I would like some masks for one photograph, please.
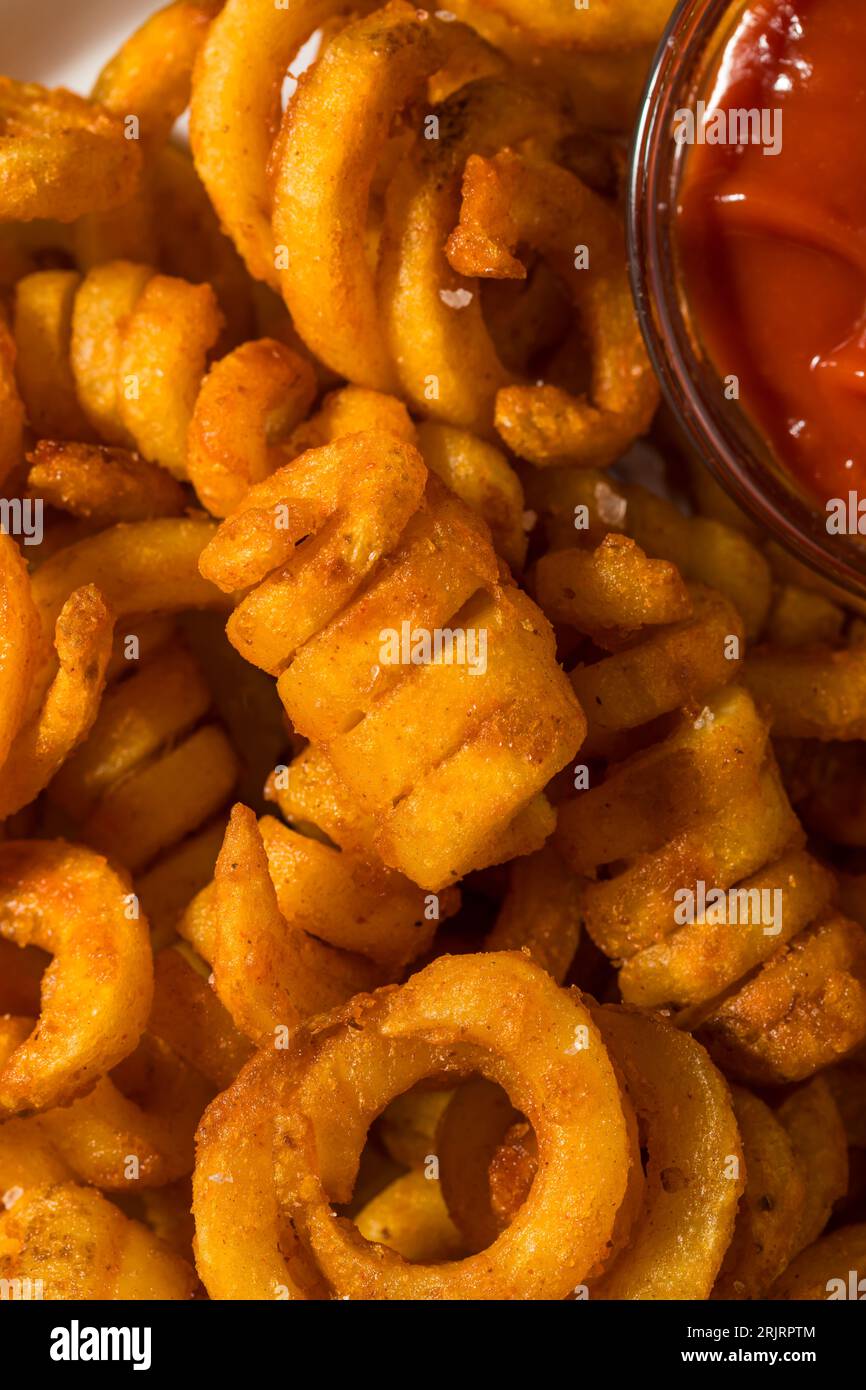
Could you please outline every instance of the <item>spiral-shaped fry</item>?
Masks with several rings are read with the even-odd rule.
[[[211,692],[197,661],[176,637],[134,661],[118,659],[118,676],[109,686],[90,734],[55,777],[47,793],[50,805],[63,813],[81,841],[96,848],[138,877],[224,809],[238,776],[238,759],[221,725],[214,718]],[[129,633],[123,635],[123,647],[129,650]]]
[[[616,211],[570,172],[548,160],[531,159],[508,150],[487,161],[474,154],[466,163],[460,223],[448,239],[446,254],[453,269],[462,275],[522,280],[527,269],[514,255],[519,243],[541,253],[568,288],[592,351],[592,383],[588,402],[550,384],[504,386],[496,394],[495,428],[513,451],[537,465],[576,464],[600,467],[615,461],[649,425],[658,403],[658,390],[633,311],[622,230]]]
[[[732,605],[707,589],[676,590],[676,574],[666,562],[649,560],[625,537],[608,537],[595,551],[556,551],[538,564],[538,593],[553,615],[588,633],[607,653],[575,668],[570,677],[588,717],[587,752],[613,757],[604,779],[561,807],[555,843],[574,871],[589,876],[582,895],[582,917],[594,941],[620,965],[619,984],[624,1000],[648,1007],[675,1006],[682,1026],[696,1030],[720,1065],[742,1079],[764,1083],[803,1079],[857,1046],[866,1031],[866,938],[861,928],[833,911],[834,877],[803,851],[803,832],[784,792],[763,722],[743,688],[718,689],[737,674],[742,627]],[[670,623],[684,597],[694,608],[687,619]],[[671,729],[657,725],[686,705]]]
[[[21,83],[2,76],[0,86],[0,221],[26,221],[40,217],[69,223],[89,211],[113,207],[124,202],[134,190],[141,164],[141,152],[135,142],[125,139],[123,121],[96,102],[88,101],[64,89],[49,90],[32,83]]]
[[[188,1263],[173,1252],[139,1222],[129,1219],[111,1202],[92,1189],[61,1182],[29,1189],[0,1216],[0,1276],[7,1281],[30,1281],[30,1286],[42,1288],[44,1297],[53,1300],[86,1299],[184,1300],[191,1297],[196,1287],[195,1273]]]
[[[261,1053],[206,1113],[199,1135],[194,1192],[199,1267],[211,1297],[298,1298],[335,1295],[362,1298],[564,1297],[604,1255],[637,1153],[634,1133],[623,1111],[617,1076],[587,1010],[577,998],[559,989],[545,973],[516,953],[440,958],[400,988],[360,998],[329,1016],[328,1027],[300,1028],[286,1052]],[[351,1224],[336,1219],[329,1203],[349,1196],[369,1123],[393,1096],[430,1075],[460,1076],[477,1069],[506,1087],[537,1128],[540,1172],[526,1205],[491,1249],[456,1263],[413,1265],[383,1246],[368,1244]],[[347,1106],[339,1127],[330,1125],[322,1101],[339,1085]],[[288,1259],[281,1250],[277,1233],[289,1220],[300,1238]],[[246,1104],[250,1093],[258,1097],[254,1122]],[[590,1111],[593,1115],[591,1139],[585,1124]],[[538,1231],[547,1232],[541,1254]]]
[[[6,842],[0,846],[0,934],[20,946],[36,945],[54,956],[42,982],[42,1009],[38,1025],[9,1053],[0,1069],[0,1111],[8,1115],[24,1109],[42,1110],[71,1101],[88,1090],[103,1073],[133,1052],[147,1021],[152,993],[152,963],[146,921],[129,910],[128,886],[102,857],[89,850],[59,841]],[[89,1010],[79,1009],[82,990],[88,995]]]
[[[581,742],[583,718],[554,660],[552,635],[534,604],[503,581],[484,526],[428,475],[418,452],[389,435],[350,435],[298,458],[250,491],[202,555],[202,572],[226,590],[258,584],[236,607],[227,625],[228,638],[247,659],[279,676],[278,692],[295,726],[344,785],[365,823],[359,837],[389,865],[433,892],[497,856],[490,838],[502,837]],[[418,663],[399,645],[406,630],[430,634],[449,630],[449,649]],[[461,789],[471,779],[474,801],[467,805]],[[391,631],[398,635],[394,652],[382,646]],[[439,713],[434,725],[425,714],[432,701]],[[478,643],[472,665],[468,640]]]
[[[82,278],[76,271],[40,271],[21,279],[16,288],[16,334],[18,380],[27,414],[39,434],[52,438],[80,440],[96,435],[107,443],[132,447],[179,478],[186,477],[186,438],[208,353],[217,340],[223,321],[213,290],[207,285],[195,285],[130,262],[115,261],[95,268]]]

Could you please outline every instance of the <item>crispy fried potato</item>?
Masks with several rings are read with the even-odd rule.
[[[214,291],[225,322],[214,352],[218,355],[258,335],[255,299],[256,286],[232,243],[224,233],[187,150],[169,144],[154,159],[150,176],[153,204],[167,213],[157,221],[153,258],[164,273],[196,284],[208,283]]]
[[[18,383],[31,427],[39,435],[64,440],[84,440],[92,437],[92,430],[78,399],[75,380],[70,362],[74,307],[81,280],[78,272],[66,270],[45,270],[26,276],[15,285],[14,330],[17,355],[16,367]]]
[[[427,420],[418,428],[418,444],[428,469],[439,477],[472,510],[478,513],[489,526],[496,551],[516,573],[522,569],[526,554],[527,538],[524,529],[524,495],[519,479],[501,451],[469,431]]]
[[[801,1080],[852,1052],[866,1037],[866,934],[861,926],[830,912],[784,947],[731,998],[721,1003],[700,1026],[699,1032],[714,1057],[728,1074],[760,1085]]]
[[[228,1013],[207,983],[207,967],[201,962],[201,972],[190,963],[191,952],[182,947],[162,950],[154,958],[154,999],[148,1026],[150,1032],[164,1043],[180,1058],[220,1089],[229,1086],[254,1050],[248,1039],[236,1029]]]
[[[636,728],[685,704],[699,702],[720,686],[736,678],[739,665],[739,644],[745,637],[739,615],[729,602],[717,593],[692,584],[689,590],[691,609],[688,617],[649,633],[638,642],[591,665],[579,664],[568,677],[588,717],[590,736]]]
[[[553,848],[546,847],[537,853],[515,860],[510,870],[509,885],[493,928],[485,940],[485,950],[524,950],[560,984],[564,981],[578,946],[581,927],[581,897],[579,881],[564,865]]]
[[[527,501],[541,516],[552,550],[573,547],[583,536],[598,544],[609,531],[625,531],[647,555],[676,564],[685,579],[714,588],[732,602],[742,617],[747,637],[752,641],[764,627],[772,596],[771,572],[765,556],[747,537],[730,526],[709,518],[684,516],[673,503],[638,485],[624,484],[598,471],[571,468],[534,471],[525,476]]]
[[[770,1297],[776,1300],[788,1301],[862,1298],[866,1265],[866,1224],[842,1227],[814,1244],[800,1254],[783,1274],[771,1290]],[[853,1287],[850,1271],[854,1271]]]
[[[280,278],[276,269],[273,232],[270,223],[271,195],[268,168],[272,145],[278,133],[281,111],[281,88],[289,65],[308,38],[333,16],[344,13],[344,0],[306,0],[302,7],[276,7],[272,0],[228,0],[210,27],[194,69],[191,108],[190,137],[197,170],[221,221],[246,263],[251,275],[279,290]]]
[[[355,1001],[292,1038],[289,1052],[261,1053],[207,1112],[200,1128],[194,1192],[199,1267],[211,1297],[303,1298],[324,1280],[334,1294],[356,1298],[563,1298],[604,1251],[624,1194],[632,1155],[616,1077],[587,1010],[534,965],[514,953],[489,953],[439,959],[400,988]],[[390,1099],[428,1076],[466,1074],[478,1069],[505,1086],[537,1131],[540,1172],[526,1205],[488,1252],[446,1265],[412,1265],[384,1247],[369,1245],[350,1223],[336,1219],[330,1204],[350,1197],[368,1125]],[[287,1227],[283,1212],[305,1238],[288,1260],[278,1252],[278,1232]],[[591,1045],[575,1048],[576,1028],[586,1028]],[[333,1124],[335,1089],[344,1100],[338,1125]],[[585,1122],[593,1114],[591,1146]]]
[[[377,983],[377,972],[360,957],[341,953],[292,928],[281,913],[268,868],[268,860],[253,811],[236,804],[216,867],[217,915],[210,954],[215,990],[238,1028],[260,1046],[272,1046],[281,1029],[293,1028],[302,1018],[328,1009]]]
[[[768,861],[779,857],[803,837],[774,767],[766,767],[750,787],[717,809],[689,824],[688,828],[668,839],[659,849],[628,858],[615,877],[585,884],[582,907],[586,928],[599,947],[615,959],[625,960],[646,948],[668,939],[677,928],[675,892],[682,887],[702,882],[725,889],[758,872]]]
[[[4,1279],[41,1281],[44,1298],[63,1301],[71,1299],[122,1300],[184,1300],[191,1297],[197,1285],[195,1273],[188,1263],[168,1249],[143,1225],[130,1219],[95,1190],[66,1183],[30,1188],[0,1217],[0,1274]]]
[[[827,908],[834,893],[833,875],[805,852],[795,849],[739,883],[735,889],[739,911],[745,919],[736,923],[696,920],[675,930],[663,940],[640,951],[623,965],[618,981],[624,1000],[645,1007],[701,1005],[710,1001],[775,955],[781,945],[794,939]],[[782,895],[771,927],[764,923],[757,907],[778,891]]]
[[[37,1029],[8,1057],[0,1073],[0,1107],[7,1115],[22,1109],[44,1110],[70,1101],[86,1092],[102,1074],[133,1051],[147,1022],[152,994],[152,963],[146,920],[128,912],[128,886],[98,854],[60,841],[6,842],[0,846],[0,935],[20,945],[34,944],[54,956],[42,980],[42,1009]]]
[[[478,1252],[486,1250],[510,1223],[515,1211],[504,1212],[494,1205],[492,1185],[493,1165],[510,1129],[523,1118],[501,1087],[482,1077],[473,1077],[454,1090],[438,1124],[435,1149],[440,1165],[441,1191],[448,1212],[469,1251]],[[537,1151],[534,1165],[528,1175],[531,1183],[537,1167]]]
[[[505,385],[496,396],[495,421],[498,432],[513,451],[538,466],[576,465],[602,468],[620,456],[634,439],[647,430],[659,401],[659,392],[635,316],[628,276],[623,230],[617,211],[566,169],[547,160],[530,159],[507,149],[487,160],[472,154],[465,167],[460,221],[445,246],[451,267],[460,275],[523,279],[527,270],[514,254],[520,242],[541,253],[568,288],[593,356],[590,400],[572,397],[556,385]],[[589,266],[578,263],[581,244],[590,249]],[[575,236],[585,239],[576,248]]]
[[[422,1170],[431,1156],[437,1156],[437,1127],[445,1109],[450,1102],[453,1094],[452,1090],[430,1089],[425,1083],[396,1098],[387,1107],[376,1123],[375,1133],[391,1159],[406,1168]]]
[[[219,0],[175,0],[152,16],[132,34],[100,72],[91,96],[127,123],[131,117],[136,120],[135,134],[144,155],[143,174],[131,199],[107,212],[86,213],[75,226],[76,259],[85,268],[119,258],[156,262],[163,206],[157,214],[157,198],[165,199],[165,186],[154,177],[173,127],[189,104],[192,68],[209,23],[220,6]],[[176,241],[184,241],[182,228],[174,226]]]
[[[246,343],[215,364],[202,383],[189,425],[187,469],[200,501],[213,516],[225,517],[241,504],[250,487],[264,480],[287,460],[279,442],[305,417],[315,395],[315,377],[311,364],[280,343],[268,338]]]
[[[359,1233],[366,1241],[386,1246],[412,1263],[432,1264],[461,1258],[465,1252],[462,1236],[450,1218],[437,1179],[428,1179],[422,1171],[414,1171],[394,1180],[360,1210],[354,1218]]]
[[[156,1038],[146,1032],[135,1051],[108,1075],[101,1078],[90,1093],[64,1107],[49,1110],[29,1122],[39,1125],[40,1135],[51,1145],[76,1180],[112,1191],[125,1191],[136,1185],[160,1187],[191,1172],[194,1160],[194,1133],[201,1115],[214,1093],[213,1086]]]
[[[3,768],[3,781],[0,790],[0,819],[4,819],[33,801],[89,731],[97,715],[112,645],[113,615],[100,591],[92,584],[74,591],[65,602],[56,621],[54,644],[58,665],[58,670],[37,713],[21,725]]]
[[[427,473],[418,452],[390,436],[370,433],[344,437],[332,445],[306,453],[254,487],[223,525],[201,557],[201,573],[227,590],[264,580],[235,610],[226,629],[231,642],[247,659],[276,675],[306,641],[316,634],[347,602],[382,555],[394,549],[409,518],[421,500]],[[294,556],[297,542],[312,532],[314,537]],[[350,530],[339,524],[343,513],[352,517]]]
[[[430,948],[439,919],[425,916],[425,902],[420,890],[401,876],[300,834],[268,816],[258,822],[268,858],[269,871],[281,913],[291,928],[321,939],[330,946],[362,955],[397,976],[407,963]],[[205,957],[210,958],[217,925],[217,885],[209,883],[188,906],[178,930]],[[442,919],[452,914],[459,904],[459,894],[453,889],[442,894],[437,908]]]
[[[814,646],[809,648],[779,649],[761,647],[750,650],[744,668],[744,679],[756,700],[771,713],[774,734],[782,737],[813,738],[821,740],[857,740],[866,737],[866,716],[863,711],[866,694],[866,647],[853,647],[837,650],[827,646]]]
[[[93,99],[118,115],[136,114],[140,127],[140,138],[146,148],[160,147],[169,139],[173,125],[189,104],[192,68],[211,21],[221,7],[221,0],[174,0],[146,20],[126,41],[100,72],[92,93]]]
[[[708,1298],[733,1231],[738,1200],[743,1189],[742,1147],[728,1088],[699,1043],[678,1032],[662,1019],[617,1006],[595,1008],[593,1015],[614,1062],[622,1074],[647,1153],[645,1196],[623,1250],[614,1253],[598,1279],[590,1282],[590,1298],[607,1300]]]
[[[150,923],[154,950],[161,950],[175,941],[181,916],[196,895],[212,880],[216,862],[227,824],[227,815],[220,815],[201,830],[190,836],[164,854],[148,869],[137,876],[137,886],[143,909]]]
[[[559,807],[555,844],[575,874],[591,874],[604,865],[659,848],[701,816],[718,809],[734,796],[749,793],[766,759],[767,728],[747,693],[737,686],[729,686],[710,696],[698,719],[685,712],[665,739],[609,767],[603,780]]]
[[[25,415],[24,406],[18,390],[15,367],[17,353],[15,339],[8,326],[4,316],[0,312],[0,486],[19,464],[23,454],[23,435]]]
[[[279,695],[295,727],[313,740],[326,740],[348,730],[406,677],[405,666],[381,662],[382,631],[400,631],[407,621],[412,629],[445,629],[482,586],[496,586],[499,570],[484,526],[442,490],[428,482],[423,503],[407,525],[396,549],[354,602],[305,645],[278,681]]]
[[[70,350],[71,364],[80,403],[88,419],[101,438],[112,444],[131,447],[135,442],[121,419],[121,400],[123,385],[116,370],[124,328],[153,272],[150,267],[125,260],[113,260],[91,270],[81,283],[74,301]]]
[[[747,1091],[735,1086],[731,1095],[742,1141],[745,1163],[745,1184],[731,1242],[712,1293],[714,1299],[743,1300],[764,1298],[770,1286],[790,1261],[797,1249],[798,1232],[805,1218],[806,1188],[805,1177],[788,1133],[767,1105]]]
[[[83,838],[134,873],[151,863],[162,851],[178,844],[189,831],[196,829],[225,807],[235,786],[239,772],[237,754],[220,725],[205,723],[153,762],[141,765],[106,791],[83,824]]]
[[[833,644],[841,639],[845,618],[844,611],[827,597],[786,583],[775,591],[772,608],[767,619],[765,639],[773,647],[794,648],[819,644]]]
[[[39,630],[39,622],[33,599],[26,565],[14,540],[0,531],[0,771],[5,764],[26,708],[28,687],[36,656]]]
[[[407,104],[424,93],[426,79],[442,61],[434,36],[440,22],[401,0],[392,0],[379,11],[349,24],[332,40],[316,65],[304,75],[286,113],[275,150],[273,190],[273,232],[286,267],[280,275],[282,293],[300,335],[312,351],[331,368],[359,385],[387,391],[396,381],[380,322],[374,280],[366,258],[364,244],[371,184],[381,150],[396,118]]]
[[[141,168],[141,152],[135,141],[124,139],[124,122],[105,108],[61,88],[53,90],[3,77],[0,81],[0,221],[26,221],[40,217],[70,223],[86,212],[102,210],[122,204],[133,192]]]
[[[822,1234],[837,1200],[847,1194],[849,1174],[846,1131],[831,1088],[821,1075],[792,1092],[780,1106],[777,1115],[790,1138],[794,1153],[805,1179],[805,1204],[797,1229],[794,1253],[811,1244]]]
[[[155,659],[138,664],[128,678],[114,685],[105,696],[90,738],[62,768],[49,790],[49,800],[75,821],[84,821],[108,789],[124,780],[139,766],[152,760],[164,748],[176,744],[206,713],[210,704],[210,691],[194,658],[180,642],[172,642],[163,647]]]
[[[203,519],[169,519],[118,525],[59,550],[40,566],[33,580],[33,594],[42,627],[41,648],[31,695],[31,705],[36,705],[49,684],[53,667],[52,637],[55,625],[65,602],[76,589],[93,583],[101,590],[117,620],[136,614],[158,614],[192,608],[224,609],[227,603],[218,590],[199,575],[198,562],[202,550],[214,534],[214,523]]]
[[[354,385],[348,385],[326,395],[316,412],[294,430],[287,444],[287,453],[292,457],[333,442],[342,436],[371,430],[392,433],[406,443],[417,445],[418,436],[408,411],[403,403],[397,396]]]
[[[82,443],[60,442],[43,439],[27,457],[31,465],[27,480],[29,492],[59,509],[103,527],[123,522],[143,521],[182,514],[187,504],[183,490],[165,471],[124,450]]]
[[[144,457],[165,467],[177,478],[186,478],[186,438],[209,350],[215,343],[224,322],[213,291],[208,285],[191,285],[179,279],[156,274],[148,280],[123,331],[116,370],[124,388],[118,395],[120,419]]]
[[[502,14],[536,43],[563,46],[581,51],[606,52],[632,48],[654,43],[659,39],[671,14],[673,0],[621,0],[615,5],[606,0],[580,9],[560,6],[553,0],[542,0],[541,4],[523,0],[493,0],[492,8]]]
[[[424,148],[410,152],[388,189],[379,271],[380,306],[388,342],[404,398],[422,415],[470,430],[483,437],[493,437],[494,401],[498,390],[513,379],[498,357],[484,322],[480,298],[450,266],[443,248],[458,219],[462,170],[469,154],[491,152],[535,134],[554,139],[563,127],[563,116],[535,91],[509,80],[485,77],[454,93],[436,110],[440,138],[423,142]]]
[[[615,644],[646,626],[663,626],[687,619],[691,615],[693,606],[687,587],[675,566],[665,561],[648,559],[635,541],[611,532],[592,553],[575,549],[551,552],[540,559],[535,572],[535,594],[540,606],[551,621],[576,627],[602,646],[613,636]]]

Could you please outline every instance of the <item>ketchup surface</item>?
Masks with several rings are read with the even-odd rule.
[[[739,400],[781,464],[820,502],[866,486],[866,0],[758,0],[746,8],[705,96],[708,120],[715,108],[781,111],[781,149],[777,155],[765,155],[762,145],[693,144],[687,149],[676,223],[684,287],[701,345],[721,378],[738,377]]]

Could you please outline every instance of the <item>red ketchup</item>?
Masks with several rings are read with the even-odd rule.
[[[866,0],[760,0],[746,7],[705,94],[704,120],[682,125],[678,138],[688,145],[676,222],[684,289],[698,338],[721,380],[736,377],[730,387],[780,463],[822,505],[853,490],[866,494]]]

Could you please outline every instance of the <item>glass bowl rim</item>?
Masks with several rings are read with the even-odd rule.
[[[728,408],[724,425],[698,387],[697,354],[690,348],[675,278],[669,271],[672,239],[670,209],[675,186],[663,158],[662,143],[670,137],[670,116],[682,107],[683,84],[720,30],[723,20],[748,7],[749,0],[680,0],[657,47],[641,100],[628,161],[626,221],[629,274],[638,320],[654,370],[680,433],[733,500],[799,561],[804,561],[823,577],[861,599],[866,598],[866,548],[848,536],[829,536],[824,515],[789,481],[760,458],[763,444],[741,410]]]

